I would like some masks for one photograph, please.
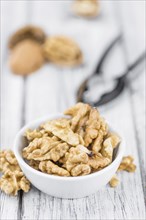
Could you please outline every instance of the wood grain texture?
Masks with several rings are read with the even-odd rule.
[[[12,75],[8,67],[7,61],[8,59],[8,52],[7,45],[9,36],[13,33],[13,31],[20,27],[26,23],[26,2],[10,1],[3,1],[1,6],[3,7],[1,11],[2,15],[2,19],[1,23],[2,27],[1,38],[2,46],[1,44],[1,49],[2,59],[1,57],[2,65],[2,74],[1,81],[2,79],[1,90],[1,120],[1,144],[2,148],[12,148],[15,135],[19,130],[22,124],[22,117],[23,111],[22,113],[23,99],[23,78],[18,76]],[[19,195],[15,198],[4,195],[6,194],[1,193],[1,211],[0,215],[2,219],[17,219],[18,213],[19,208],[21,204]]]
[[[70,11],[71,1],[5,1],[2,6],[3,16],[3,33],[2,37],[3,43],[2,49],[3,57],[2,83],[3,81],[2,94],[2,147],[10,146],[13,142],[14,137],[21,126],[29,121],[48,114],[62,111],[76,102],[76,91],[80,83],[90,74],[91,74],[102,51],[110,41],[118,32],[122,28],[125,38],[124,51],[126,58],[125,67],[133,60],[144,44],[143,35],[143,14],[144,0],[139,3],[135,1],[120,1],[118,8],[118,16],[115,12],[113,1],[102,1],[102,13],[99,18],[91,21],[73,16]],[[129,85],[118,99],[99,109],[103,115],[121,135],[125,139],[127,148],[126,149],[125,155],[131,154],[134,156],[137,167],[136,173],[132,174],[124,172],[118,174],[122,182],[115,190],[107,186],[95,194],[85,198],[79,199],[61,199],[52,197],[45,194],[33,187],[28,194],[22,193],[14,198],[1,194],[1,219],[5,220],[9,219],[42,220],[53,219],[55,220],[60,219],[64,220],[73,219],[120,219],[145,219],[144,188],[145,190],[145,161],[144,154],[145,150],[144,146],[145,142],[144,127],[144,102],[145,98],[144,91],[145,86],[144,81],[144,71],[138,78]],[[48,64],[33,74],[24,79],[20,77],[12,75],[6,64],[7,58],[7,53],[6,45],[9,34],[22,25],[28,22],[42,26],[49,35],[60,34],[64,34],[72,37],[79,43],[84,54],[84,63],[81,67],[74,69],[64,69]],[[131,38],[132,30],[134,34],[137,29],[136,36]],[[6,11],[11,15],[6,20]],[[137,46],[135,51],[133,44]],[[115,59],[115,65],[119,62]]]
[[[133,125],[137,147],[137,153],[139,158],[141,178],[142,178],[142,184],[145,202],[146,205],[146,190],[145,192],[146,186],[146,175],[145,152],[145,116],[145,71],[144,67],[146,63],[145,64],[145,60],[141,67],[136,70],[136,75],[134,72],[131,74],[131,82],[128,87],[131,98],[130,100],[131,102],[131,110],[133,121]],[[125,7],[121,1],[119,6],[122,8],[120,15],[121,22],[121,26],[124,32],[125,37],[124,42],[125,48],[124,48],[126,60],[127,60],[127,65],[131,64],[139,56],[144,52],[145,44],[145,34],[143,30],[145,29],[145,10],[146,2],[144,1],[139,2],[141,3],[136,2],[134,7],[130,7],[132,6],[131,3],[133,2],[128,2],[127,7]],[[131,17],[129,20],[129,17],[128,10],[131,8]],[[140,14],[139,16],[135,16],[138,12]],[[130,44],[129,43],[129,39],[131,39]],[[127,16],[125,16],[125,11],[126,13]],[[133,77],[134,79],[133,81],[132,79]],[[128,28],[131,27],[130,29]]]

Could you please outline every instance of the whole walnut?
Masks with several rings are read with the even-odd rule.
[[[16,74],[23,75],[27,75],[35,71],[41,67],[43,65],[44,61],[43,53],[40,44],[32,40],[27,39],[20,42],[15,46],[10,54],[9,61],[9,65],[13,73],[14,72]]]
[[[9,65],[13,73],[21,75],[27,75],[35,71],[40,68],[43,64],[45,59],[44,58],[42,50],[42,45],[45,40],[46,36],[44,32],[41,28],[33,26],[25,26],[14,33],[10,38],[8,44],[9,49],[11,49],[10,54],[9,61]]]

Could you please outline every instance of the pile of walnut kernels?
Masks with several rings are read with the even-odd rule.
[[[48,121],[43,124],[36,130],[27,130],[25,134],[28,144],[23,150],[22,153],[23,157],[31,167],[41,172],[53,175],[64,176],[83,176],[100,170],[109,165],[113,159],[113,150],[120,144],[120,139],[118,135],[109,131],[108,126],[97,110],[91,107],[87,104],[79,103],[65,111],[65,115],[71,116]],[[3,175],[0,181],[0,186],[1,190],[8,194],[15,195],[17,194],[18,190],[28,191],[30,187],[30,184],[23,174],[12,151],[1,151],[1,164],[0,168],[3,174]],[[137,167],[133,164],[133,158],[130,156],[124,158],[118,170],[126,170],[133,173]],[[115,175],[109,183],[113,188],[120,182]]]

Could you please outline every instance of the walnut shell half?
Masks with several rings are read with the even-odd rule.
[[[26,39],[31,39],[36,41],[41,44],[42,43],[45,41],[46,36],[44,32],[41,28],[35,26],[29,25],[27,26],[26,26],[20,29],[13,34],[10,38],[8,43],[8,47],[11,49],[13,49],[16,45],[18,43],[21,41],[25,40]]]

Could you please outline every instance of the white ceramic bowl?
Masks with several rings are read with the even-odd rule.
[[[41,119],[39,119],[28,124],[21,129],[18,133],[15,139],[13,150],[16,157],[21,168],[26,176],[33,185],[37,188],[43,192],[48,194],[52,196],[63,198],[79,198],[87,196],[94,193],[102,187],[106,185],[115,173],[120,164],[121,160],[123,156],[124,150],[125,145],[124,144],[122,140],[122,142],[117,149],[117,151],[115,154],[115,158],[113,162],[108,166],[102,170],[96,172],[85,176],[73,177],[63,177],[52,175],[46,174],[38,171],[30,167],[25,161],[22,157],[22,150],[26,145],[26,141],[23,135],[28,128],[34,129],[44,122],[51,119],[57,119],[55,118],[65,117],[65,116],[61,114],[58,114],[54,115],[50,115]]]

